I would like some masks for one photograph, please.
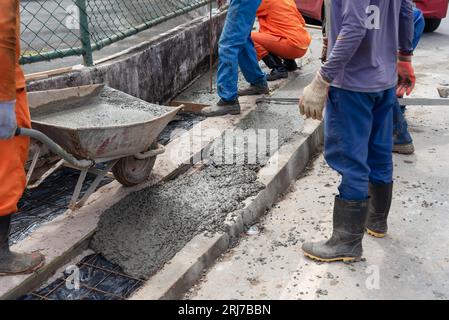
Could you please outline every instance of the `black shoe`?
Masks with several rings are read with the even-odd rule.
[[[362,255],[362,240],[364,235],[368,210],[368,200],[360,201],[345,201],[336,196],[335,201],[333,217],[333,232],[331,237],[328,241],[314,242],[316,243],[308,242],[304,243],[302,247],[304,255],[312,259],[324,262],[342,261],[346,262],[359,261]]]
[[[267,76],[267,81],[274,81],[279,79],[286,78],[288,77],[288,73],[286,68],[285,68],[281,58],[271,53],[268,54],[268,55],[263,58],[264,63],[271,69],[271,73]]]
[[[266,82],[262,84],[252,84],[248,87],[244,89],[239,90],[238,93],[239,96],[246,96],[255,95],[268,94],[269,92],[269,88],[267,83]]]
[[[282,68],[278,68],[272,69],[272,70],[268,76],[267,74],[267,81],[274,81],[285,78],[288,78],[288,74],[287,70],[283,67]]]
[[[386,234],[388,229],[387,220],[389,213],[392,201],[393,183],[389,184],[380,185],[376,185],[369,183],[369,192],[370,198],[367,225],[366,229],[368,234],[375,237],[379,238],[383,238]]]
[[[296,71],[298,68],[296,61],[292,59],[284,59],[283,64],[285,68],[288,72]]]
[[[203,108],[201,112],[202,115],[208,117],[212,117],[221,116],[229,114],[233,115],[240,114],[241,110],[240,105],[238,99],[232,100],[234,101],[229,101],[229,102],[222,99],[220,99],[220,101],[214,106]]]
[[[2,216],[0,219],[0,276],[10,275],[27,274],[31,273],[42,267],[46,261],[42,254],[35,252],[30,254],[24,253],[19,253],[11,252],[9,246],[9,235],[11,219],[11,216]]]

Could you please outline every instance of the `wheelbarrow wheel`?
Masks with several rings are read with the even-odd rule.
[[[138,159],[133,156],[129,156],[121,159],[116,163],[112,169],[115,178],[118,182],[124,186],[129,187],[137,185],[146,181],[149,177],[156,160],[156,156],[141,160]],[[157,143],[153,143],[150,149],[156,149],[158,145]]]

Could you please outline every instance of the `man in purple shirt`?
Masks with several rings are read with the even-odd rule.
[[[411,63],[413,31],[413,7],[412,0],[326,0],[328,18],[329,42],[329,51],[326,64],[319,71],[311,84],[305,88],[300,104],[301,115],[321,120],[325,104],[326,108],[324,123],[325,149],[324,154],[326,160],[331,167],[341,174],[342,181],[339,187],[339,194],[335,199],[333,218],[333,234],[329,240],[315,243],[304,243],[303,248],[304,254],[310,258],[321,261],[358,261],[362,255],[362,241],[365,230],[372,235],[378,237],[385,236],[387,229],[387,218],[391,204],[393,181],[392,175],[393,121],[393,108],[397,100],[396,95],[410,94],[415,84],[415,77]]]

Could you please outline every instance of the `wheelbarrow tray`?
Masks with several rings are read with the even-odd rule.
[[[180,108],[176,108],[151,104],[122,92],[103,85],[89,86],[47,91],[35,92],[29,94],[32,119],[32,127],[42,132],[58,144],[66,151],[78,158],[99,161],[105,161],[124,157],[147,151],[161,132],[174,117]]]

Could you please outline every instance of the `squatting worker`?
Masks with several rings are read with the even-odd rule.
[[[44,257],[38,253],[25,254],[11,252],[8,243],[11,220],[11,215],[17,211],[17,204],[24,191],[26,180],[24,166],[28,156],[29,139],[24,137],[15,137],[16,126],[31,128],[31,123],[26,93],[24,75],[18,63],[20,54],[19,43],[20,39],[19,0],[0,0],[1,7],[0,14],[0,275],[8,275],[30,273],[44,265]]]
[[[288,71],[293,71],[297,69],[295,59],[303,57],[306,53],[311,42],[311,37],[305,27],[305,22],[296,5],[295,0],[263,0],[256,14],[259,22],[259,32],[252,32],[251,36],[256,49],[258,60],[263,60],[272,71],[266,78],[270,81],[288,77]]]
[[[392,186],[393,108],[397,101],[396,94],[403,92],[410,94],[416,83],[412,66],[413,12],[412,0],[326,0],[329,17],[329,50],[327,62],[322,66],[312,83],[304,89],[300,104],[301,114],[320,120],[327,100],[324,124],[325,146],[324,155],[328,164],[342,175],[342,181],[339,187],[339,194],[335,199],[333,218],[333,233],[328,241],[303,243],[303,251],[307,257],[322,261],[358,261],[362,255],[362,241],[365,229],[382,238],[387,231],[387,219],[392,197]]]
[[[229,6],[225,24],[219,42],[219,61],[217,75],[217,88],[220,99],[216,105],[202,109],[202,114],[209,117],[220,116],[228,114],[240,114],[240,107],[238,96],[264,94],[269,92],[266,75],[261,69],[259,65],[253,41],[251,39],[251,33],[256,17],[256,12],[262,0],[231,0]],[[239,91],[238,88],[238,72],[239,66],[246,81],[250,83],[250,87]]]

